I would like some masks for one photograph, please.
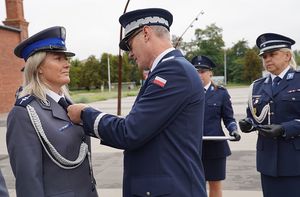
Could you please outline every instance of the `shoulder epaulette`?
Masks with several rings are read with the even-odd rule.
[[[175,56],[172,56],[165,58],[160,61],[163,62],[170,60],[175,59]]]
[[[220,85],[217,86],[218,88],[219,89],[225,90],[226,88],[224,86]]]
[[[35,97],[31,95],[27,95],[25,96],[20,98],[16,100],[15,105],[16,106],[21,106],[26,107]]]
[[[258,82],[263,81],[268,77],[264,77],[257,79],[253,81],[253,83],[257,83]]]

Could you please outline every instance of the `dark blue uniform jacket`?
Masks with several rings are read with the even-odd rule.
[[[286,137],[271,138],[267,138],[261,135],[258,135],[257,148],[257,170],[263,174],[271,176],[300,176],[300,75],[299,71],[295,71],[290,69],[281,81],[278,90],[272,96],[271,83],[271,79],[269,76],[258,80],[254,82],[252,97],[252,103],[257,115],[260,115],[262,109],[265,105],[270,104],[270,120],[271,124],[281,124],[285,130]],[[262,124],[268,124],[268,117],[266,117]],[[252,117],[248,107],[247,113],[248,117]]]
[[[221,123],[222,119],[225,126],[230,133],[235,130],[237,130],[237,125],[235,120],[233,116],[233,111],[229,93],[224,87],[211,85],[206,92],[205,97],[205,104],[204,127],[204,136],[225,136]],[[225,157],[231,154],[231,152],[227,141],[226,140],[222,141],[204,141],[203,148],[203,158],[210,158],[208,159],[216,158],[220,158]]]
[[[98,124],[94,124],[96,119],[102,113],[91,108],[84,110],[82,114],[84,126],[86,131],[95,131],[99,133],[102,143],[120,149],[124,149],[124,166],[123,197],[142,196],[159,196],[182,197],[202,197],[206,196],[205,182],[201,160],[204,104],[204,91],[197,73],[195,69],[182,55],[177,49],[166,54],[157,66],[150,74],[142,87],[130,112],[125,118],[107,114],[103,116]]]

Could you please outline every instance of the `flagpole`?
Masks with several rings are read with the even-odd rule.
[[[121,102],[122,86],[122,60],[121,49],[119,48],[118,69],[118,91],[117,108],[117,115],[121,115]],[[121,25],[120,27],[120,33],[119,37],[120,42],[121,42],[123,35],[123,29]],[[129,4],[130,0],[128,0],[126,4],[124,9],[123,14],[125,13]]]

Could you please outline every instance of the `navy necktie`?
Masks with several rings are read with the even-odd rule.
[[[67,110],[67,108],[70,104],[66,101],[67,100],[63,97],[62,96],[58,102],[65,110],[66,112]]]
[[[281,78],[277,76],[273,79],[272,86],[272,92],[275,93],[281,80]]]

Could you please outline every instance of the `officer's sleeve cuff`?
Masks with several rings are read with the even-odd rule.
[[[236,122],[232,122],[228,124],[227,128],[230,133],[232,133],[234,131],[238,130],[237,123]]]
[[[84,108],[81,113],[81,118],[83,123],[83,127],[86,135],[92,136],[101,139],[99,133],[99,124],[101,120],[101,118],[107,113],[103,113],[91,107],[86,107],[88,108]]]
[[[94,122],[94,125],[93,129],[94,133],[97,137],[98,138],[102,140],[99,134],[98,127],[99,129],[99,124],[103,116],[107,114],[105,113],[100,113],[96,118]]]

